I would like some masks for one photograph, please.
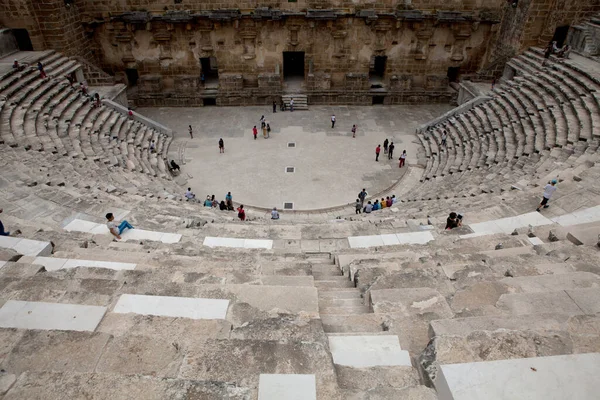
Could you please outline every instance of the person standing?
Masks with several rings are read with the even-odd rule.
[[[355,208],[355,214],[360,214],[362,210],[362,204],[360,200],[361,199],[356,199]]]
[[[387,138],[384,141],[383,145],[384,149],[384,154],[387,154],[388,152],[388,148],[389,142]]]
[[[276,113],[277,106],[275,101],[273,101],[272,106],[273,113]]]
[[[388,159],[392,160],[393,158],[393,153],[395,146],[393,142],[393,141],[389,144],[388,151]]]
[[[376,148],[375,152],[376,154],[376,162],[378,162],[378,159],[381,151],[381,147],[379,144]]]
[[[447,132],[445,129],[442,134],[442,138],[441,142],[442,146],[446,147],[447,145]]]
[[[245,206],[241,205],[237,208],[238,213],[238,217],[241,221],[245,221],[246,216],[245,215],[244,207]]]
[[[193,130],[191,125],[190,124],[188,128],[189,134],[191,139],[193,139]]]
[[[355,137],[356,133],[356,125],[353,125],[352,130],[351,128],[352,133],[352,137],[355,138],[356,136]]]
[[[220,153],[224,153],[224,142],[222,138],[220,138],[218,143],[219,147],[219,151]]]
[[[290,100],[290,112],[293,112],[294,110],[294,101],[292,97]]]
[[[407,157],[406,150],[404,150],[399,159],[399,168],[401,168],[405,165],[406,157]]]
[[[256,126],[254,126],[252,131],[253,133],[254,140],[258,139],[257,138],[258,131]]]
[[[360,199],[361,206],[364,206],[364,202],[368,194],[365,188],[363,188],[361,192],[358,194],[358,198]]]
[[[332,123],[331,128],[333,129],[335,125],[336,119],[335,115],[333,114],[331,117],[331,125]]]
[[[267,137],[267,132],[266,123],[263,122],[262,124],[262,128],[263,138],[266,139]]]
[[[554,179],[553,178],[544,188],[543,197],[541,202],[536,209],[539,213],[541,208],[547,208],[549,207],[548,202],[552,196],[553,194],[557,189],[556,185],[558,180]]]
[[[44,70],[44,67],[42,63],[40,62],[38,62],[37,67],[40,73],[40,77],[43,79],[47,78],[47,76]]]
[[[265,118],[263,114],[260,119],[261,130],[265,125]]]
[[[231,191],[230,193],[229,191],[225,197],[226,204],[229,211],[233,211],[234,209],[233,205]]]
[[[271,124],[267,123],[266,128],[267,134],[267,138],[270,138],[270,134],[271,130],[270,125]]]

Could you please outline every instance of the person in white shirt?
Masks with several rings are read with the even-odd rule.
[[[336,119],[335,115],[332,115],[331,117],[331,121],[332,125],[331,128],[333,129],[335,125]]]
[[[392,204],[396,204],[397,202],[397,197],[396,199],[395,195],[392,195]]]
[[[280,218],[279,214],[275,206],[271,212],[271,219],[272,219],[276,220]]]
[[[117,238],[117,239],[121,239],[121,236],[120,236],[125,229],[134,229],[134,227],[127,222],[129,221],[123,220],[119,225],[114,219],[114,215],[111,213],[107,213],[106,216],[107,222],[107,226],[111,234]]]
[[[291,98],[289,103],[290,105],[290,111],[293,112],[294,110],[294,102],[293,98]]]
[[[368,201],[367,205],[364,208],[364,212],[367,213],[371,213],[373,210],[373,206],[371,202],[372,201]]]
[[[191,188],[188,188],[185,194],[185,197],[189,200],[193,200],[195,199],[195,195],[191,190]]]
[[[556,185],[558,180],[554,179],[551,182],[544,187],[543,198],[541,202],[538,206],[536,210],[537,211],[539,212],[542,207],[544,208],[548,208],[549,207],[548,202],[553,194],[557,189]]]

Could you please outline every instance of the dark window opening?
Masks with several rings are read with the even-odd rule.
[[[385,96],[373,96],[372,99],[372,105],[383,105],[384,103]]]
[[[25,29],[11,29],[12,33],[17,43],[18,47],[20,51],[33,51],[33,47],[28,31]]]
[[[448,69],[447,76],[449,80],[449,82],[457,82],[459,81],[460,69],[459,67],[449,67]]]
[[[218,68],[217,61],[216,57],[204,57],[200,58],[201,70],[201,79],[203,76],[204,80],[200,82],[206,85],[211,84],[218,84]]]
[[[203,106],[216,106],[216,98],[203,98]]]
[[[369,77],[372,78],[376,77],[383,78],[385,74],[387,58],[387,56],[375,56],[371,58],[371,60],[369,73]]]
[[[570,28],[567,24],[567,26],[561,26],[556,28],[554,34],[552,41],[556,41],[559,48],[563,46],[565,43],[568,35],[569,29]]]
[[[137,69],[130,68],[126,68],[125,71],[127,79],[129,86],[133,86],[137,85],[137,84],[139,77]]]

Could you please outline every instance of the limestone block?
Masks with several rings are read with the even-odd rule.
[[[316,384],[315,375],[309,374],[261,374],[259,380],[259,391],[258,400],[277,400],[281,399],[292,400],[316,400]]]
[[[430,316],[434,315],[440,318],[452,318],[453,314],[444,297],[437,290],[426,288],[407,288],[403,289],[391,289],[371,290],[370,293],[372,306],[375,313],[401,313],[407,316],[414,316],[425,315]]]
[[[65,304],[38,302],[15,301],[10,300],[4,304],[0,310],[0,327],[11,328],[54,330],[94,331],[106,311],[106,307],[88,306],[73,304]]]

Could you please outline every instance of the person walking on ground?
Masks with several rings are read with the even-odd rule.
[[[388,159],[392,160],[393,158],[393,153],[395,146],[393,142],[393,141],[389,144],[388,151]]]
[[[272,102],[272,107],[273,113],[276,113],[277,106],[275,101]]]
[[[231,191],[230,193],[229,191],[225,197],[226,204],[229,211],[233,211],[234,209],[233,205]]]
[[[292,97],[290,100],[290,112],[293,112],[294,110],[294,101]]]
[[[193,138],[193,132],[192,127],[190,124],[188,129],[190,137],[192,140]]]
[[[220,138],[218,144],[220,153],[224,153],[224,142],[222,138]]]
[[[270,134],[271,130],[270,125],[268,122],[266,125],[267,138],[270,138]]]
[[[254,126],[252,131],[253,133],[254,140],[258,139],[257,138],[258,131],[256,126]]]
[[[355,208],[355,214],[360,214],[362,210],[362,204],[360,200],[361,199],[356,199]]]
[[[442,146],[446,147],[447,145],[447,132],[445,129],[442,134],[442,138],[441,142]]]
[[[363,188],[361,192],[358,194],[358,198],[360,199],[361,206],[364,206],[364,202],[368,194],[365,188]]]
[[[356,125],[353,125],[352,130],[351,128],[352,136],[354,139],[356,136]]]
[[[399,168],[401,168],[405,165],[406,157],[407,157],[406,150],[404,150],[399,159]]]
[[[271,212],[271,219],[276,220],[280,219],[280,217],[276,207],[275,206]]]
[[[376,154],[376,162],[378,162],[378,159],[381,151],[381,147],[379,144],[376,148],[375,152]]]
[[[40,77],[43,79],[46,79],[47,77],[46,73],[45,73],[43,64],[40,62],[38,62],[37,67],[40,73]]]
[[[121,236],[120,236],[125,229],[134,229],[134,227],[127,222],[129,221],[124,220],[119,224],[114,221],[114,217],[113,213],[107,213],[106,216],[107,222],[107,226],[111,234],[117,238],[117,239],[121,239]]]
[[[387,138],[386,138],[383,143],[384,150],[384,154],[387,154],[388,152],[388,148],[389,142]]]
[[[245,221],[246,215],[243,207],[245,206],[241,205],[237,208],[238,213],[238,217],[241,221]]]
[[[549,207],[548,202],[552,196],[553,194],[557,189],[556,185],[558,180],[554,179],[553,178],[544,188],[543,197],[541,202],[536,209],[539,213],[541,208],[547,208]]]
[[[331,117],[331,125],[332,123],[331,128],[333,129],[335,125],[336,119],[335,115],[333,114]]]

